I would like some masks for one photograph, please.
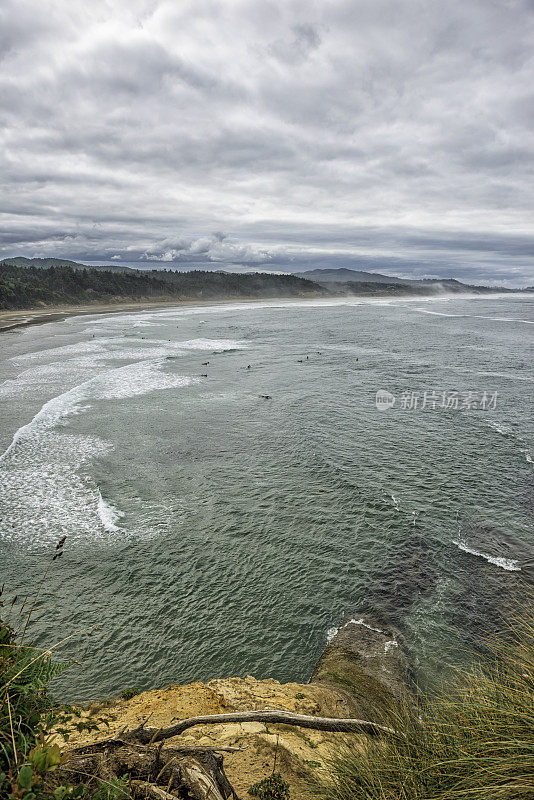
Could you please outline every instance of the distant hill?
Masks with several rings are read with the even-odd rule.
[[[0,309],[29,309],[37,307],[74,305],[136,301],[168,301],[233,299],[250,298],[278,298],[330,296],[328,290],[311,281],[289,274],[250,273],[244,274],[202,271],[179,272],[166,270],[152,270],[148,271],[99,269],[55,263],[48,267],[31,265],[19,266],[13,263],[13,258],[0,262]]]
[[[344,283],[321,283],[324,287],[328,287],[333,292],[339,294],[359,296],[374,296],[378,297],[391,296],[426,296],[436,294],[436,289],[428,286],[418,286],[410,284],[357,281],[348,281]]]
[[[469,293],[480,294],[500,292],[506,293],[520,291],[519,289],[511,289],[504,287],[490,287],[483,285],[479,285],[465,284],[455,279],[425,279],[421,280],[411,280],[407,282],[411,287],[416,288],[426,289],[433,293],[435,292],[458,293]]]
[[[344,268],[338,269],[317,269],[306,272],[296,272],[295,275],[322,283],[327,282],[329,283],[334,282],[338,283],[355,282],[397,284],[408,283],[404,279],[388,276],[378,273],[373,273],[362,271],[358,271]]]
[[[37,258],[15,257],[5,259],[0,262],[0,266],[3,265],[15,266],[24,268],[33,267],[45,269],[51,267],[69,267],[77,270],[88,269],[87,265],[82,264],[74,261],[55,258]],[[116,265],[108,266],[92,266],[91,269],[95,269],[100,271],[121,272],[137,272],[133,269],[125,266]]]
[[[377,295],[388,295],[392,294],[407,295],[427,295],[447,293],[455,294],[460,293],[471,293],[480,294],[494,292],[512,292],[517,290],[465,284],[455,279],[423,279],[417,280],[392,277],[381,274],[340,268],[341,269],[318,269],[294,274],[314,281],[336,294]]]

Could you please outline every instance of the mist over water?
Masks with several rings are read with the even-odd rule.
[[[532,411],[534,297],[518,296],[411,300],[268,302],[79,317],[2,334],[0,464],[1,497],[0,552],[7,593],[32,594],[58,538],[68,533],[64,557],[54,565],[44,591],[45,614],[31,631],[38,644],[50,645],[81,627],[98,626],[91,636],[72,639],[68,651],[84,664],[65,672],[56,685],[63,698],[88,699],[116,693],[128,686],[152,687],[231,674],[306,681],[330,634],[345,617],[370,612],[402,629],[419,680],[435,680],[445,664],[462,662],[481,634],[495,628],[521,583],[533,580],[534,426]],[[387,390],[396,398],[393,409],[376,410],[376,391]],[[441,408],[442,393],[459,392],[458,408]],[[479,408],[484,392],[496,398],[495,407]],[[478,407],[461,402],[471,391]],[[422,407],[425,392],[439,399]],[[412,393],[419,407],[408,408]]]

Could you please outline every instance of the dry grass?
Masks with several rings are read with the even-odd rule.
[[[436,695],[428,698],[415,710],[402,708],[393,723],[397,734],[370,746],[363,754],[347,743],[330,765],[330,781],[319,788],[319,794],[326,800],[497,800],[534,800],[534,615],[530,613],[510,623],[508,631],[500,639],[487,642],[491,654],[487,665],[476,664],[468,671],[455,673],[454,678]]]

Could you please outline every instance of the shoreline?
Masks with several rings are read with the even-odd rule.
[[[377,296],[354,295],[334,296],[318,294],[311,296],[290,296],[272,297],[200,299],[148,301],[144,302],[120,302],[105,304],[94,304],[71,306],[58,306],[38,308],[9,310],[0,310],[0,334],[24,327],[52,322],[62,321],[72,316],[108,314],[137,311],[145,311],[169,308],[196,307],[232,304],[276,302],[311,302],[319,300],[329,300],[336,304],[352,300],[358,303],[394,301],[415,302],[424,302],[455,299],[494,299],[511,296],[497,293],[477,295],[464,293],[449,295],[428,295],[423,297],[410,295],[400,297],[387,295]],[[524,297],[534,297],[534,293],[524,293]]]
[[[72,316],[93,315],[172,308],[221,305],[225,304],[286,301],[292,300],[296,301],[321,299],[321,294],[310,298],[290,296],[286,297],[264,298],[225,298],[205,300],[200,299],[177,301],[166,301],[118,303],[72,306],[65,306],[49,307],[41,309],[5,310],[0,310],[0,333],[4,333],[15,329],[52,322],[62,321]]]

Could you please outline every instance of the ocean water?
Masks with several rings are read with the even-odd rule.
[[[288,301],[195,307],[77,317],[0,335],[0,555],[6,597],[32,595],[60,536],[67,535],[64,554],[50,569],[30,635],[38,644],[47,647],[81,629],[62,649],[82,663],[65,672],[55,687],[63,698],[83,700],[110,695],[130,686],[151,687],[233,674],[306,681],[329,638],[345,618],[370,613],[401,628],[418,681],[434,681],[447,667],[467,660],[487,632],[495,631],[534,578],[534,459],[533,370],[534,295],[404,300]],[[377,409],[376,392],[387,391],[392,408]]]

